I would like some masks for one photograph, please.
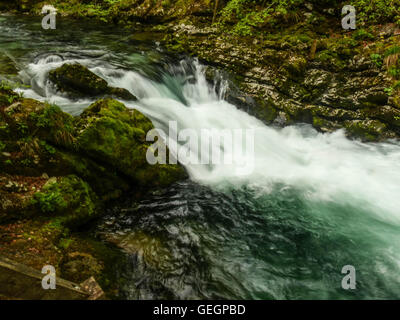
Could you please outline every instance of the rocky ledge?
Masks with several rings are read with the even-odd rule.
[[[393,52],[397,52],[399,29],[393,24],[373,27],[372,33],[356,31],[341,31],[332,19],[317,27],[326,31],[336,27],[337,32],[326,35],[312,29],[312,24],[298,24],[287,28],[283,31],[275,31],[271,34],[253,38],[243,37],[221,32],[221,30],[194,23],[172,24],[161,28],[156,26],[155,31],[166,33],[163,42],[169,50],[198,57],[210,66],[208,72],[209,80],[213,82],[216,69],[227,71],[231,84],[225,98],[267,123],[274,123],[280,125],[288,125],[299,122],[309,123],[322,132],[328,132],[344,128],[349,137],[360,138],[364,141],[376,141],[400,137],[400,104],[397,78],[393,73],[399,62]]]

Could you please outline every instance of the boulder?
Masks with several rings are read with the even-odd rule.
[[[85,67],[79,64],[65,64],[54,70],[50,71],[49,76],[50,81],[56,85],[57,89],[73,98],[94,97],[105,96],[110,95],[110,96],[126,100],[136,100],[136,97],[127,90],[122,88],[114,88],[109,86],[106,81],[89,70]]]
[[[77,127],[77,144],[78,150],[87,156],[92,159],[99,159],[108,166],[114,168],[120,173],[130,178],[140,186],[147,187],[165,186],[181,178],[185,177],[185,171],[180,165],[150,165],[146,159],[146,153],[152,142],[146,142],[146,133],[154,128],[152,122],[137,110],[130,110],[121,103],[112,99],[98,100],[81,114]]]

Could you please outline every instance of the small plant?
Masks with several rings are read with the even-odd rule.
[[[381,55],[374,53],[376,54],[371,54],[370,59],[371,57],[371,59],[375,64],[378,68],[382,67],[383,63],[383,59]]]
[[[61,238],[59,242],[58,247],[63,249],[66,250],[68,249],[73,241],[72,239],[66,238]]]
[[[19,123],[18,125],[18,129],[21,134],[25,135],[27,133],[28,129],[29,129],[27,125],[23,123]]]
[[[374,38],[374,36],[370,33],[364,29],[359,29],[353,34],[353,38],[356,40],[366,41],[367,40],[373,40]]]
[[[391,87],[387,88],[384,89],[384,92],[388,94],[390,96],[392,96],[394,92],[400,88],[400,81],[396,81]]]
[[[57,191],[59,190],[56,190],[52,192],[39,192],[34,195],[33,203],[39,206],[42,212],[47,213],[53,213],[60,209],[60,208],[64,208],[66,207],[66,203],[63,197],[60,192]]]
[[[387,87],[389,88],[385,88],[384,91],[388,96],[391,96],[393,93],[393,87]]]
[[[46,151],[48,153],[52,155],[54,155],[56,153],[56,149],[50,145],[45,142],[46,141],[41,141],[40,144]]]
[[[26,167],[29,167],[32,163],[30,159],[25,159],[21,161],[21,164]]]

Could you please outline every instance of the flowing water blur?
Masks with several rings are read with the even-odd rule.
[[[124,30],[112,30],[107,26],[82,25],[75,22],[61,22],[55,32],[40,30],[40,21],[0,15],[0,55],[12,60],[19,72],[15,75],[0,74],[8,78],[21,80],[31,87],[19,89],[25,96],[57,104],[67,112],[77,115],[94,100],[89,99],[74,101],[60,95],[48,81],[47,72],[65,63],[79,62],[108,81],[110,85],[128,89],[140,99],[134,103],[124,102],[128,107],[137,109],[150,117],[156,127],[168,132],[168,121],[176,120],[180,129],[255,129],[254,172],[246,176],[236,176],[235,165],[186,165],[191,179],[154,193],[137,203],[127,196],[125,202],[111,209],[96,225],[95,234],[123,249],[127,257],[127,265],[115,271],[121,279],[120,298],[131,299],[177,298],[288,299],[335,299],[400,298],[400,145],[396,142],[368,144],[348,140],[341,131],[331,134],[321,134],[305,124],[281,129],[267,126],[222,99],[225,82],[221,79],[217,90],[205,80],[204,67],[194,60],[186,59],[180,61],[162,50],[155,41],[133,41]],[[341,289],[342,269],[346,265],[353,265],[357,272],[357,289],[348,291]]]

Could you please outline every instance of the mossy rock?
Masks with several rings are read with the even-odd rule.
[[[61,157],[59,168],[64,171],[64,174],[68,173],[74,173],[80,177],[90,185],[101,201],[107,201],[119,198],[123,193],[129,191],[130,187],[129,180],[121,177],[115,169],[106,166],[86,157],[82,157],[82,155],[71,152],[63,151],[59,151],[60,159]]]
[[[114,88],[109,86],[106,81],[89,70],[85,67],[79,64],[65,64],[54,70],[50,71],[49,76],[50,81],[54,83],[58,90],[69,95],[70,97],[75,98],[103,96],[108,95],[126,100],[136,100],[136,97],[131,94],[128,90],[121,88]]]
[[[391,137],[387,127],[385,124],[377,120],[349,120],[344,122],[344,125],[346,129],[347,134],[352,137],[359,138],[364,141],[376,141],[382,139]]]
[[[39,192],[35,193],[32,202],[42,214],[53,216],[61,216],[63,224],[70,227],[77,227],[86,223],[95,217],[98,212],[98,198],[87,183],[75,175],[71,175],[63,177],[49,179],[48,181]]]
[[[64,147],[72,145],[73,141],[73,118],[69,115],[65,113],[57,106],[44,103],[31,99],[18,98],[14,103],[5,108],[2,117],[9,127],[9,133],[15,138],[27,137],[33,135],[47,141]]]
[[[146,159],[146,154],[147,150],[151,145],[146,139],[147,132],[154,129],[152,122],[140,112],[136,110],[130,110],[121,103],[112,99],[104,99],[96,102],[83,112],[77,124],[77,146],[79,150],[91,159],[99,159],[108,167],[113,168],[119,173],[128,177],[141,187],[164,186],[176,181],[185,176],[185,171],[180,165],[150,165]]]
[[[304,75],[307,65],[307,61],[304,57],[291,55],[288,59],[284,66],[284,67],[287,71],[289,77],[295,79]]]

